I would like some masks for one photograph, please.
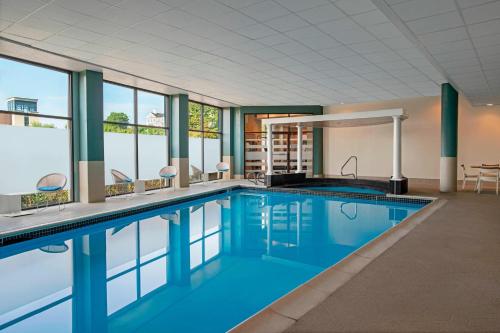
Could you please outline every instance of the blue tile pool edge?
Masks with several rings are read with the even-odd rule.
[[[351,253],[338,262],[326,268],[315,276],[299,285],[246,319],[227,331],[229,333],[251,332],[244,327],[254,321],[265,321],[267,325],[271,326],[270,322],[275,318],[265,318],[266,311],[272,311],[277,315],[294,321],[295,324],[301,317],[324,301],[325,300],[316,301],[314,305],[297,318],[290,317],[272,308],[280,302],[292,301],[295,294],[307,288],[323,293],[327,295],[325,299],[330,296],[337,290],[359,273],[369,264],[404,237],[415,227],[431,215],[445,204],[447,200],[441,200],[437,198],[433,198],[427,197],[428,203],[419,210],[396,225],[386,230]],[[308,285],[318,280],[323,275],[331,273],[342,265],[346,265],[356,260],[370,260],[363,264],[359,271],[353,273],[342,271],[342,272],[351,276],[347,279],[339,283],[333,291],[319,290]],[[379,253],[372,257],[363,256],[362,253],[386,238],[397,232],[401,232],[397,240],[393,243],[387,246]],[[404,233],[403,228],[409,225],[412,222],[413,228]],[[409,199],[415,199],[418,197],[412,196],[405,196]],[[289,326],[280,331],[284,332]],[[424,215],[428,213],[428,216]]]
[[[301,194],[333,198],[360,199],[385,202],[393,202],[413,204],[421,204],[426,205],[432,202],[436,198],[426,198],[406,196],[391,196],[384,194],[370,194],[346,192],[331,192],[308,190],[296,188],[258,188],[241,185],[234,185],[221,189],[215,189],[200,193],[188,195],[184,197],[173,198],[151,203],[142,204],[137,206],[120,209],[110,212],[103,212],[71,219],[54,222],[50,222],[26,228],[6,232],[0,235],[0,247],[28,240],[42,237],[99,223],[152,210],[166,207],[218,194],[227,193],[237,190],[243,189],[248,191],[261,192],[278,192],[294,194]]]

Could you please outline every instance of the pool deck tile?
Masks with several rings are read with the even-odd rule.
[[[360,251],[361,255],[371,256],[370,251],[376,256],[371,263],[339,287],[320,304],[308,312],[287,329],[287,333],[334,332],[500,332],[500,198],[490,192],[480,195],[470,192],[441,194],[434,188],[423,188],[413,192],[418,195],[433,195],[441,198],[434,214],[426,216],[424,209],[420,217],[422,223],[404,224],[393,230],[405,234],[387,250],[382,253],[368,246]],[[398,237],[388,233],[386,241],[391,242]],[[362,250],[369,250],[364,255]]]

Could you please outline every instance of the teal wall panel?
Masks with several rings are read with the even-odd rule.
[[[323,175],[323,129],[321,128],[314,128],[313,131],[313,175]]]
[[[103,77],[102,73],[88,70],[79,73],[79,101],[80,143],[80,161],[104,161],[104,144],[103,121]]]
[[[233,134],[234,132],[234,121],[236,109],[237,108],[232,107],[228,108],[224,108],[222,116],[223,118],[223,124],[222,128],[223,132],[223,156],[234,156],[234,150],[235,142]]]
[[[189,109],[188,104],[189,102],[188,95],[184,94],[177,95],[171,96],[170,101],[171,101],[170,114],[171,125],[170,132],[171,133],[170,138],[172,158],[189,158]]]
[[[457,157],[458,137],[458,93],[449,83],[445,83],[440,87],[442,88],[441,105],[441,157]]]

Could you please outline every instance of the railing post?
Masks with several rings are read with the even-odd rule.
[[[272,128],[272,124],[267,124],[267,168],[266,175],[272,175],[273,173],[273,166],[272,153],[273,147]]]
[[[302,145],[303,141],[302,132],[302,125],[297,125],[297,168],[296,173],[301,173],[302,171]]]

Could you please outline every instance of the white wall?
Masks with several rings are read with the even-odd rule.
[[[356,104],[328,106],[324,108],[324,113],[334,113],[364,111],[397,108],[403,108],[409,117],[402,125],[402,160],[403,174],[408,178],[439,179],[440,143],[440,97],[420,97],[415,98]],[[326,129],[324,133],[324,174],[331,176],[340,174],[340,169],[345,160],[351,155],[357,155],[359,160],[358,171],[359,176],[384,177],[390,177],[392,170],[392,124],[354,128]],[[486,162],[500,162],[500,107],[472,107],[465,98],[460,97],[459,104],[459,141],[458,162],[468,165]]]

